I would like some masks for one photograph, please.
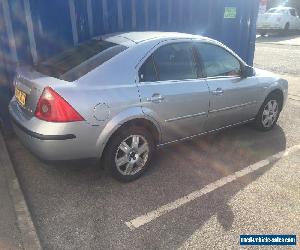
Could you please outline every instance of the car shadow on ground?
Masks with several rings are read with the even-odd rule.
[[[95,161],[62,162],[46,164],[38,160],[25,149],[15,137],[7,140],[9,150],[23,189],[45,248],[63,248],[67,241],[71,248],[83,248],[87,246],[93,249],[157,249],[162,249],[179,247],[197,230],[214,215],[225,230],[230,230],[234,221],[234,215],[228,203],[233,196],[271,168],[274,163],[224,186],[132,232],[124,223],[139,216],[201,188],[223,177],[231,174],[281,151],[286,148],[286,140],[284,132],[278,125],[271,131],[264,133],[255,130],[249,126],[245,125],[188,141],[167,146],[160,149],[156,153],[151,167],[142,178],[130,183],[120,183],[107,176]]]

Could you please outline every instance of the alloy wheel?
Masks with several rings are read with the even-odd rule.
[[[275,100],[269,100],[269,101],[265,106],[262,115],[262,123],[265,128],[269,128],[273,125],[277,118],[279,109],[278,108],[278,102]]]
[[[131,135],[121,142],[117,149],[115,157],[115,163],[118,171],[123,175],[134,175],[143,169],[148,159],[149,155],[149,145],[147,141],[143,136],[139,135]]]

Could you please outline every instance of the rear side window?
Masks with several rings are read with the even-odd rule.
[[[241,65],[238,59],[226,50],[223,48],[216,45],[205,43],[199,43],[195,45],[195,46],[203,65],[207,77],[237,76],[241,76]]]
[[[139,71],[139,78],[140,82],[153,82],[158,80],[157,77],[157,75],[153,59],[153,56],[150,56],[144,63],[141,67]]]
[[[78,79],[100,65],[109,60],[123,51],[128,47],[105,41],[93,39],[70,49],[68,49],[57,55],[51,58],[37,64],[35,67],[36,70],[46,75],[68,81],[73,81]]]
[[[173,44],[166,45],[159,48],[154,52],[153,56],[155,64],[156,65],[159,78],[160,81],[172,80],[197,79],[197,66],[194,59],[193,50],[189,43],[175,43]]]

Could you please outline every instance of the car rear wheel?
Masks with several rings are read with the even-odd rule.
[[[265,36],[267,33],[267,31],[260,31],[260,35],[263,36]]]
[[[275,125],[279,117],[280,112],[281,110],[282,102],[281,98],[277,95],[275,94],[271,94],[264,102],[259,111],[254,123],[256,128],[262,131],[268,131],[272,129]]]
[[[120,181],[125,182],[133,181],[142,175],[146,170],[149,166],[154,149],[154,141],[151,133],[147,130],[141,127],[133,126],[128,127],[124,127],[114,135],[110,141],[106,151],[104,155],[104,161],[106,168],[114,178]]]
[[[286,24],[282,32],[284,34],[282,35],[287,35],[289,33],[289,29],[290,27],[289,23],[286,23]]]

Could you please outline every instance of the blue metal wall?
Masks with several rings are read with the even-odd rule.
[[[255,44],[256,22],[259,0],[53,0],[49,1],[41,0],[0,0],[0,119],[7,120],[6,113],[7,102],[11,94],[11,85],[14,69],[17,64],[31,64],[48,57],[60,51],[64,48],[71,46],[95,36],[108,33],[137,30],[156,30],[185,32],[207,36],[221,41],[231,48],[249,64],[253,63]],[[236,14],[235,18],[224,18],[225,7],[236,7]]]

